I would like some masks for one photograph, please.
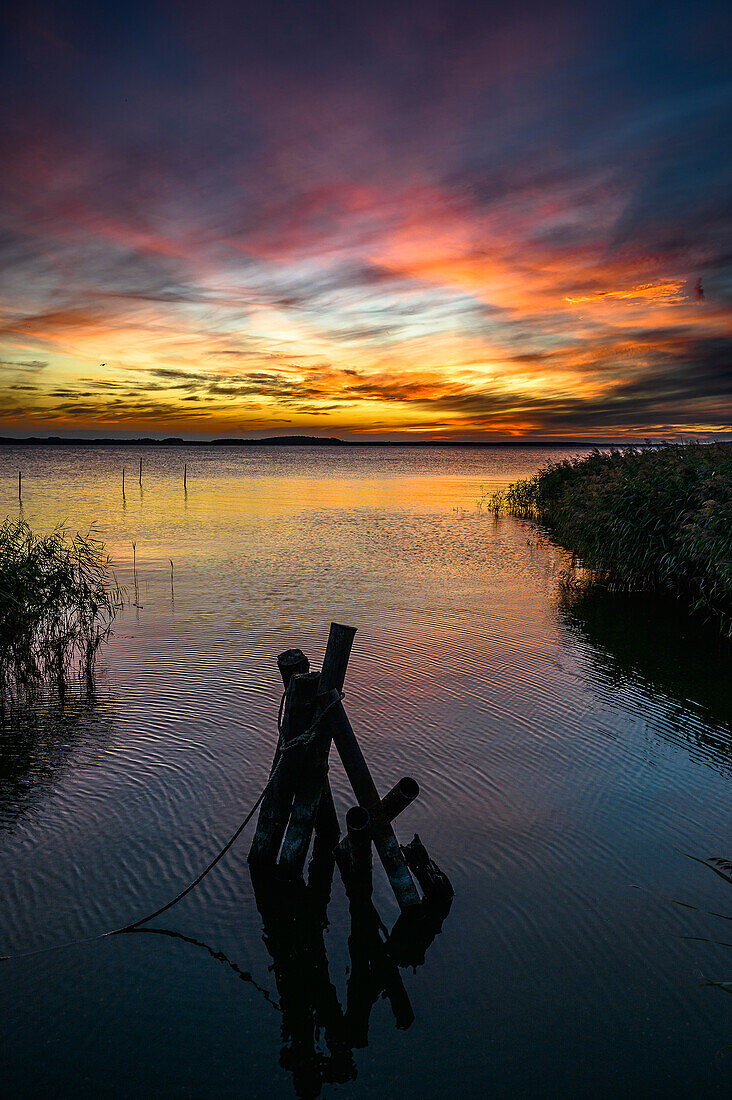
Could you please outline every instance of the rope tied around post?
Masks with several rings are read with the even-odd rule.
[[[345,692],[341,691],[337,698],[334,697],[304,732],[286,742],[283,741],[281,724],[286,692],[283,694],[279,712],[278,727],[280,735],[279,748],[283,754],[295,747],[303,747],[315,740],[317,728],[332,708],[345,698]]]

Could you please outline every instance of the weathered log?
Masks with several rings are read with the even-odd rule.
[[[319,705],[323,723],[336,746],[359,805],[368,810],[373,820],[373,840],[400,908],[405,911],[420,904],[420,897],[413,881],[403,854],[390,823],[378,820],[381,801],[365,760],[336,689],[320,696]]]
[[[416,780],[410,777],[404,777],[381,799],[380,815],[383,820],[392,821],[419,796],[419,785]]]
[[[409,867],[414,874],[427,900],[431,902],[450,902],[454,895],[454,890],[448,877],[429,856],[418,835],[415,834],[412,841],[402,848],[406,860]]]
[[[282,744],[282,751],[270,779],[260,810],[257,826],[248,857],[250,863],[262,865],[275,862],[285,832],[292,808],[298,764],[302,762],[302,750],[298,747],[288,750],[288,744],[307,730],[314,720],[319,680],[319,673],[293,673],[287,683],[280,733]]]
[[[334,844],[340,834],[327,775],[330,737],[325,728],[316,727],[315,739],[302,756],[302,770],[297,783],[292,813],[285,833],[279,864],[283,871],[293,877],[302,873],[314,828],[317,824],[319,834],[328,837]],[[320,690],[342,690],[356,629],[332,622],[320,677]]]

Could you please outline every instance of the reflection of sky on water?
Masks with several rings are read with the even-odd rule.
[[[721,660],[651,610],[557,602],[557,580],[566,557],[522,524],[477,513],[480,484],[501,484],[546,456],[509,452],[331,452],[212,456],[210,485],[201,454],[190,452],[188,500],[178,485],[176,453],[150,454],[147,472],[121,508],[118,452],[95,452],[50,464],[41,451],[31,454],[27,511],[40,522],[94,515],[109,533],[122,580],[131,583],[131,541],[136,540],[140,606],[122,614],[100,662],[96,708],[53,738],[25,742],[32,814],[11,786],[4,812],[14,823],[0,848],[6,902],[0,922],[3,950],[19,950],[113,927],[164,902],[197,874],[254,801],[269,770],[280,691],[275,655],[299,644],[317,667],[331,618],[358,626],[346,687],[348,711],[381,791],[405,773],[417,776],[423,793],[397,824],[403,842],[416,830],[456,885],[453,912],[417,974],[400,970],[416,1023],[403,1034],[380,999],[372,1010],[368,1047],[355,1051],[353,1095],[384,1095],[406,1070],[419,1094],[482,1093],[489,1077],[498,1095],[603,1092],[610,1068],[617,1092],[724,1091],[729,1070],[714,1054],[728,1039],[724,997],[697,984],[694,969],[725,976],[728,959],[721,947],[683,941],[681,935],[710,935],[709,917],[671,905],[674,897],[723,912],[726,888],[676,851],[721,855],[728,825],[729,781],[723,741],[730,734]],[[280,1067],[280,1028],[257,991],[189,945],[160,936],[137,936],[12,964],[0,976],[8,1026],[7,1080],[19,1091],[67,1090],[82,1071],[90,1091],[143,1092],[151,1079],[172,1093],[292,1095],[292,1075]],[[248,880],[245,843],[172,912],[171,929],[220,951],[274,995],[260,917]],[[345,1004],[349,968],[347,898],[335,881],[324,938],[331,981]],[[389,928],[398,915],[383,876],[376,872],[373,901]],[[330,775],[340,812],[354,800],[334,753]],[[172,598],[169,557],[176,563]]]

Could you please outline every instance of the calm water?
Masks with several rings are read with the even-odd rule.
[[[536,470],[556,450],[286,449],[1,449],[0,502],[3,514],[17,515],[17,468],[24,470],[24,516],[36,527],[97,525],[132,596],[132,544],[136,544],[138,606],[128,606],[103,654],[95,695],[73,691],[62,709],[53,699],[3,728],[0,785],[0,955],[53,944],[118,926],[162,904],[197,873],[238,824],[266,780],[273,751],[280,689],[274,657],[299,644],[318,665],[331,619],[358,626],[344,701],[381,790],[406,773],[418,777],[423,793],[396,824],[402,841],[417,831],[456,886],[453,907],[420,964],[398,970],[414,1021],[391,975],[391,1001],[364,972],[345,894],[336,872],[324,930],[281,933],[260,915],[245,861],[251,829],[204,883],[157,924],[172,933],[123,936],[1,964],[4,1092],[14,1096],[467,1096],[728,1095],[732,1086],[732,1001],[703,978],[732,980],[731,927],[732,888],[682,854],[731,856],[732,715],[727,652],[672,611],[646,601],[561,597],[565,555],[520,522],[489,517],[475,509],[480,492]],[[373,900],[388,929],[399,914],[379,868]],[[339,810],[354,802],[334,751],[330,775]],[[350,1023],[358,999],[373,1003],[367,1037]]]

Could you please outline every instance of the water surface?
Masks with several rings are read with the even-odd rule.
[[[205,881],[157,925],[175,934],[122,936],[0,964],[5,1029],[4,1080],[11,1095],[195,1096],[390,1095],[727,1095],[732,1084],[730,997],[702,980],[732,977],[729,922],[706,911],[732,915],[732,888],[681,854],[731,856],[729,818],[732,719],[726,650],[685,617],[654,601],[563,596],[564,553],[524,523],[488,516],[476,507],[482,491],[534,472],[556,449],[2,448],[0,498],[5,514],[18,515],[17,469],[23,470],[23,514],[34,527],[97,525],[132,599],[103,654],[94,693],[79,689],[4,721],[0,762],[0,954],[21,952],[114,928],[162,904],[197,873],[234,829],[268,777],[281,690],[274,657],[297,644],[319,664],[331,619],[358,626],[346,687],[346,706],[380,790],[412,773],[423,792],[396,825],[402,841],[418,832],[456,887],[453,907],[420,964],[398,970],[415,1020],[379,996],[371,1011],[366,1046],[338,1039],[334,1023],[359,981],[358,935],[337,873],[323,931],[308,957],[332,1003],[316,1012],[308,983],[289,980],[284,948],[257,904],[245,860],[250,831]],[[387,883],[377,869],[373,901],[388,930],[399,916]],[[340,812],[354,801],[334,751],[330,777]],[[295,956],[311,933],[292,927]]]

